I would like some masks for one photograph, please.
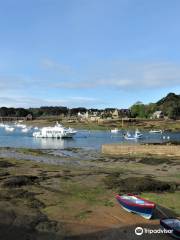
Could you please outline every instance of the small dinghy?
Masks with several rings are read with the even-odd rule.
[[[154,209],[155,209],[155,203],[149,201],[145,199],[144,199],[132,194],[128,194],[126,195],[121,195],[123,196],[117,195],[116,194],[116,198],[119,203],[126,211],[136,213],[147,219],[149,219],[152,217]]]
[[[124,138],[127,140],[134,140],[141,139],[143,137],[143,133],[142,135],[138,129],[136,130],[134,135],[131,135],[128,131],[124,136]]]
[[[180,220],[176,218],[163,218],[165,219],[161,219],[160,222],[161,226],[162,226],[167,230],[172,230],[170,234],[174,237],[178,239],[180,239]]]
[[[154,134],[162,134],[162,130],[150,130],[149,133]]]

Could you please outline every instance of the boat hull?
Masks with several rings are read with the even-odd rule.
[[[40,133],[36,133],[32,135],[37,138],[54,138],[58,139],[63,138],[71,138],[76,134],[74,133],[63,134],[51,135],[53,134],[47,135],[49,134],[45,135],[44,135]]]
[[[137,140],[137,138],[133,137],[125,137],[127,136],[123,137],[126,139],[124,140]]]
[[[170,220],[171,221],[175,220],[179,221],[179,227],[180,225],[180,220],[178,219],[169,218],[165,218],[160,220],[160,225],[166,229],[167,230],[172,230],[172,233],[169,234],[178,239],[180,239],[180,226],[179,229],[173,228],[173,226],[169,225],[166,221]]]
[[[149,206],[134,204],[130,204],[125,201],[124,202],[118,194],[116,197],[116,198],[118,202],[121,206],[124,209],[129,212],[135,213],[141,216],[146,219],[150,219],[152,216],[154,211],[155,205],[154,206],[152,205],[153,206],[149,205]]]
[[[63,138],[72,138],[77,132],[70,128],[66,129],[68,128],[61,127],[63,126],[61,125],[57,123],[56,123],[55,127],[43,127],[40,131],[36,132],[33,133],[33,137],[40,138],[54,138],[58,139]]]
[[[130,212],[137,214],[141,216],[146,219],[151,219],[152,215],[153,215],[153,211],[152,210],[145,213],[144,211],[141,211],[141,209],[134,208],[133,210],[131,207],[131,209],[127,207],[124,207],[121,203],[122,208],[127,211]]]

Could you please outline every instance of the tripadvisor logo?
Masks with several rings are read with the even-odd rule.
[[[138,235],[142,235],[143,233],[143,228],[141,227],[136,227],[135,230],[135,234]]]
[[[140,236],[141,235],[144,233],[145,234],[162,234],[171,233],[172,235],[173,231],[174,230],[160,229],[162,228],[157,229],[153,229],[138,227],[136,227],[135,230],[135,234]]]

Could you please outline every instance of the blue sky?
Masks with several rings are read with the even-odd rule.
[[[78,107],[78,106],[99,108],[112,107],[125,108],[130,106],[135,102],[139,100],[145,103],[154,102],[165,96],[169,92],[180,93],[180,16],[179,12],[180,6],[180,0],[153,0],[149,1],[139,0],[33,0],[29,1],[19,0],[0,0],[0,106],[29,107],[35,107],[47,105],[62,105],[70,107]]]

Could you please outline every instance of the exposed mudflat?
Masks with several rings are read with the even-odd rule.
[[[16,239],[21,240],[31,240],[78,239],[83,239],[126,240],[137,239],[172,239],[166,234],[143,234],[142,237],[135,235],[134,231],[136,226],[140,226],[152,229],[160,229],[159,218],[166,216],[180,216],[179,189],[180,180],[179,169],[179,159],[173,156],[164,158],[151,156],[138,156],[134,157],[130,156],[113,157],[103,155],[99,152],[86,149],[42,150],[3,148],[0,149],[0,239],[7,240]],[[114,194],[126,192],[131,190],[156,202],[158,205],[152,220],[146,220],[139,216],[125,211],[120,206],[115,199]]]

